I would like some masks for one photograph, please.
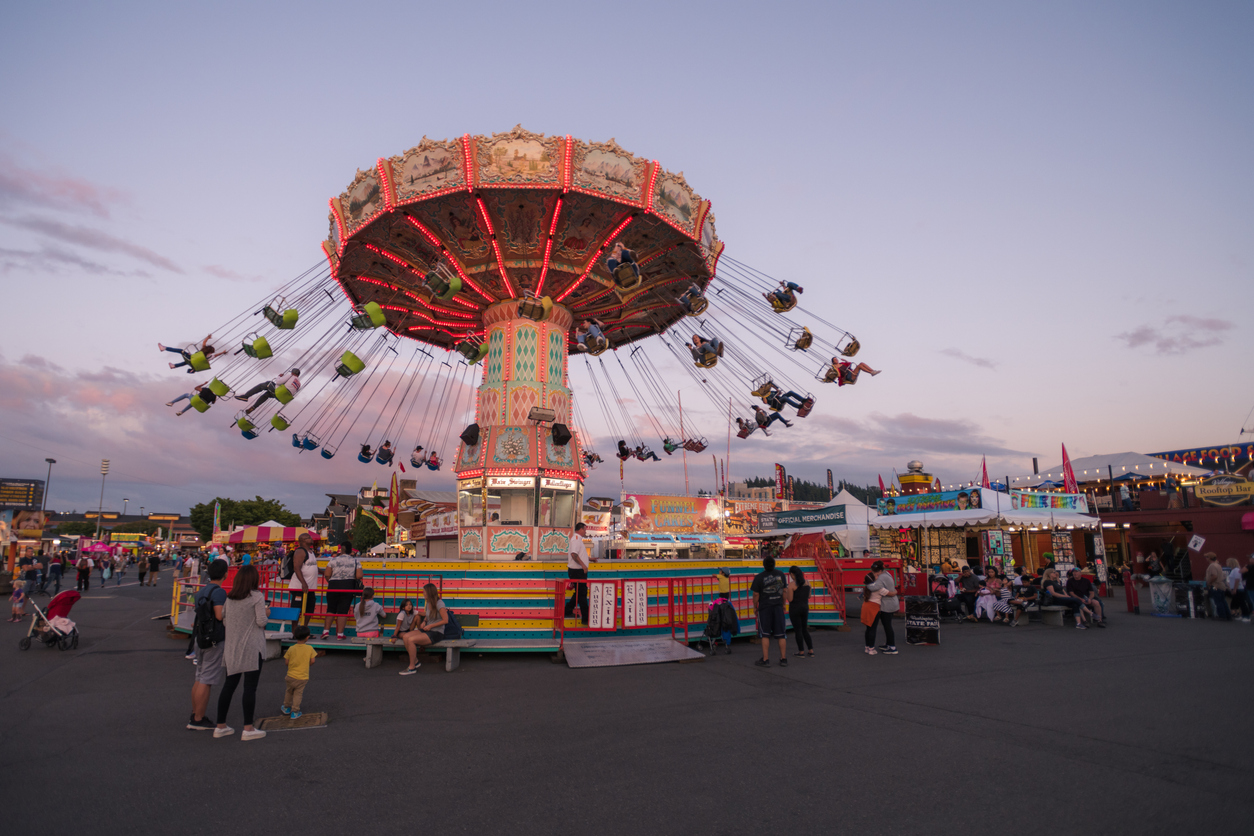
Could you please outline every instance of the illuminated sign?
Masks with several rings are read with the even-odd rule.
[[[1205,478],[1194,489],[1194,494],[1202,503],[1221,506],[1229,506],[1250,502],[1254,497],[1254,482],[1236,475],[1225,474],[1217,476]]]
[[[458,486],[459,490],[480,490],[483,486],[483,477],[464,480],[458,482]]]
[[[576,489],[577,483],[575,480],[561,479],[549,477],[542,477],[541,482],[541,488],[546,489],[567,490],[572,491]]]
[[[154,521],[177,521],[180,519],[180,515],[174,514],[148,514],[147,519]]]
[[[487,488],[504,488],[525,489],[534,487],[535,481],[533,477],[508,476],[496,476],[487,478]]]

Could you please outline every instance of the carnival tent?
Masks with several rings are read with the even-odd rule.
[[[1206,476],[1211,470],[1170,461],[1134,452],[1115,453],[1072,459],[1071,464],[1077,482],[1108,481],[1112,475],[1117,478],[1133,475],[1148,479],[1170,475],[1194,477]],[[1061,463],[1044,469],[1044,473],[1011,477],[1011,486],[1017,489],[1040,484],[1043,478],[1061,483],[1063,479],[1063,469]]]
[[[252,526],[228,533],[227,542],[231,544],[243,544],[289,542],[294,542],[303,534],[308,534],[315,540],[319,539],[319,535],[315,532],[303,527],[285,527],[276,522],[272,525]]]

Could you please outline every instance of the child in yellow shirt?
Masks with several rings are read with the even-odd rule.
[[[298,625],[293,628],[293,639],[297,642],[285,652],[284,658],[287,665],[286,686],[282,713],[296,719],[303,715],[300,709],[304,690],[310,675],[310,665],[316,661],[317,652],[307,644],[310,634],[308,626]]]

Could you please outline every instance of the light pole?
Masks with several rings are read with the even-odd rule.
[[[57,462],[52,458],[46,458],[45,460],[48,464],[48,473],[42,498],[41,505],[41,515],[40,524],[43,525],[44,513],[46,509],[48,492],[50,485],[51,466]]]
[[[126,516],[127,506],[129,502],[129,498],[124,498],[123,503],[124,501],[124,505],[123,518]]]
[[[102,521],[103,501],[103,497],[105,482],[105,478],[109,470],[109,459],[103,459],[101,463],[102,485],[97,519],[96,540],[100,540],[100,534]]]

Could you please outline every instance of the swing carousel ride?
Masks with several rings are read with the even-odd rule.
[[[189,406],[204,413],[217,401],[252,401],[232,418],[246,440],[277,430],[298,451],[331,460],[345,448],[361,462],[439,471],[449,450],[458,485],[459,552],[467,559],[513,559],[517,552],[564,555],[582,503],[582,485],[588,470],[603,461],[569,385],[568,361],[583,366],[619,463],[657,461],[680,450],[701,452],[708,441],[684,425],[672,377],[675,364],[688,371],[684,389],[703,393],[716,412],[735,419],[739,438],[771,434],[812,413],[822,384],[849,385],[871,367],[850,360],[860,348],[856,338],[798,304],[802,286],[780,281],[724,255],[710,207],[682,177],[609,143],[530,133],[519,127],[508,133],[423,142],[358,174],[343,194],[330,200],[330,235],[323,245],[325,259],[196,344],[174,349],[189,373],[213,372]]]

